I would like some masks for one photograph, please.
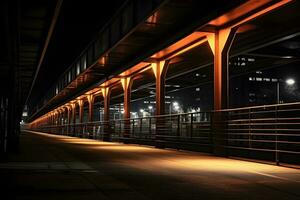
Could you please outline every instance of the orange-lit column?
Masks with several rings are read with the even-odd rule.
[[[226,113],[220,111],[221,109],[225,109],[229,107],[229,63],[228,65],[229,51],[231,46],[237,29],[226,28],[228,29],[224,29],[218,30],[214,33],[208,34],[208,41],[212,51],[214,55],[214,108],[215,112],[212,118],[213,142],[213,151],[216,155],[223,156],[227,156],[228,154],[227,146],[228,142],[227,133],[227,118]]]
[[[165,79],[169,64],[169,61],[159,61],[151,64],[154,74],[156,78],[156,115],[164,115],[165,113]],[[165,126],[165,120],[162,118],[157,118],[156,123],[156,140],[160,140],[164,138],[160,136],[165,132],[161,128]],[[156,143],[156,147],[163,147],[161,143]]]
[[[92,95],[88,95],[87,97],[89,105],[89,109],[88,118],[89,122],[92,122],[93,121],[93,117],[94,105],[94,96]]]
[[[156,115],[161,115],[165,114],[165,79],[167,70],[169,65],[169,61],[159,61],[155,63],[153,63],[151,64],[154,74],[156,78]]]
[[[236,29],[226,28],[228,29],[222,29],[217,31],[213,33],[208,34],[208,41],[212,51],[214,55],[214,110],[224,109],[228,108],[229,102],[229,75],[228,70],[229,72],[228,60],[229,56],[228,56],[230,48],[235,37]]]
[[[83,104],[84,106],[83,100],[79,99],[81,100],[76,101],[78,102],[79,110],[79,123],[82,123],[83,121]]]
[[[67,108],[67,124],[71,124],[72,112],[72,106],[69,105],[65,108]]]
[[[129,137],[130,133],[130,120],[129,122],[130,116],[130,108],[131,92],[131,88],[133,81],[133,79],[129,77],[124,77],[126,78],[121,78],[121,83],[123,88],[124,94],[124,119],[126,120],[124,126],[124,137]]]
[[[102,93],[104,100],[104,121],[109,121],[109,117],[110,111],[109,112],[110,104],[110,97],[111,89],[108,87],[104,87],[106,88],[101,88]]]
[[[103,140],[106,141],[110,141],[110,138],[111,132],[109,120],[110,110],[110,97],[111,89],[108,87],[103,87],[105,88],[101,88],[102,93],[104,100],[104,122],[105,120],[104,129],[104,133]]]
[[[75,103],[71,103],[72,111],[72,123],[75,124],[76,124],[76,103],[74,102]]]

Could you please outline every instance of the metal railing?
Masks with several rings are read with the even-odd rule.
[[[96,122],[39,127],[37,130],[53,133],[88,138],[145,144],[182,149],[186,149],[209,152],[214,152],[216,148],[219,148],[227,154],[225,155],[273,161],[277,163],[282,162],[287,163],[300,164],[300,103],[292,103],[288,104],[281,104],[222,110],[213,112],[200,112],[155,116],[122,120],[115,120],[107,122]]]
[[[227,148],[229,151],[229,155],[241,156],[259,159],[275,161],[276,163],[283,162],[296,164],[300,164],[300,103],[290,103],[286,104],[280,104],[261,106],[233,109],[224,110],[222,111],[227,117],[226,123],[227,127],[226,136],[227,134]]]

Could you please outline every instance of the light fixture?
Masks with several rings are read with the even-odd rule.
[[[286,84],[289,85],[294,85],[295,84],[295,80],[291,78],[290,78],[286,80]]]

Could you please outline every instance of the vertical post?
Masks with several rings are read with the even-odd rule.
[[[71,123],[72,109],[72,107],[71,106],[67,106],[68,117],[67,126],[67,135],[71,134],[70,133],[71,128],[70,130],[71,126],[70,128],[71,124],[70,126]]]
[[[165,113],[165,79],[166,75],[169,65],[169,61],[157,61],[159,62],[152,63],[151,66],[155,76],[156,80],[156,115],[164,115]],[[164,127],[165,125],[165,118],[163,117],[158,117],[156,120],[156,139],[159,140],[164,138],[158,136],[163,134],[163,132],[160,132],[160,128],[158,127]],[[160,145],[158,141],[156,145],[158,147],[162,147],[161,144]]]
[[[155,63],[153,63],[151,64],[156,80],[156,115],[164,115],[165,113],[165,81],[166,73],[168,69],[169,63],[169,61],[159,61]]]
[[[76,130],[75,128],[76,120],[76,103],[73,103],[71,104],[72,108],[72,119],[73,123],[72,121],[73,124],[72,125],[73,127],[71,131],[72,131],[72,136],[73,136],[77,135],[75,134]]]
[[[93,121],[93,115],[94,111],[93,113],[94,109],[94,96],[92,95],[88,95],[87,97],[89,105],[89,106],[88,121],[91,122]]]
[[[277,85],[277,104],[280,104],[280,82],[278,78]]]
[[[121,78],[121,83],[123,88],[124,94],[124,123],[125,121],[124,127],[124,131],[123,135],[128,138],[130,135],[130,105],[131,93],[131,89],[133,81],[134,80],[130,77],[123,77],[125,78]]]
[[[193,120],[194,116],[192,112],[191,114],[191,118],[190,129],[190,138],[193,138]]]
[[[111,89],[108,87],[103,87],[105,88],[101,88],[103,97],[104,97],[104,133],[103,140],[106,141],[110,141],[110,134],[111,136],[110,130],[111,132],[109,121],[110,111],[109,113],[110,103],[110,97]]]
[[[226,146],[227,146],[227,122],[226,112],[221,112],[220,109],[225,109],[229,107],[229,67],[228,61],[229,57],[228,54],[236,33],[236,28],[227,28],[218,30],[214,33],[208,34],[207,36],[209,44],[214,55],[214,109],[215,111],[213,119],[213,127],[214,137],[213,136],[214,153],[217,155],[224,156],[228,155]]]
[[[180,136],[180,116],[178,113],[177,118],[177,138],[181,137]]]
[[[78,102],[79,110],[79,123],[82,123],[83,121],[83,106],[84,104],[82,99],[81,99],[76,102]]]

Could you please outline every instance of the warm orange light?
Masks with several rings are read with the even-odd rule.
[[[170,58],[170,57],[174,57],[173,55],[177,52],[188,47],[192,45],[198,41],[202,38],[205,37],[206,33],[202,32],[195,32],[191,34],[175,43],[164,49],[158,52],[151,56],[151,58],[161,60],[166,60]],[[201,45],[204,42],[200,42]]]
[[[103,88],[101,88],[102,94],[104,98],[107,97],[109,90],[109,88],[107,87]]]
[[[127,78],[122,78],[120,79],[121,81],[122,86],[124,91],[126,91],[128,88],[131,78],[129,77],[125,77]]]
[[[157,61],[159,62],[151,63],[151,66],[154,74],[156,78],[160,77],[161,74],[165,65],[165,61]]]
[[[266,0],[250,0],[235,8],[223,15],[209,22],[207,25],[213,26],[218,28],[227,27],[218,31],[218,38],[216,38],[216,33],[204,32],[194,32],[166,48],[157,52],[148,59],[151,60],[151,65],[147,62],[141,62],[120,74],[123,90],[129,85],[125,82],[129,82],[126,77],[131,76],[136,73],[141,73],[151,67],[156,77],[160,76],[164,66],[165,60],[173,59],[177,56],[190,50],[208,41],[210,48],[215,56],[217,47],[219,52],[221,52],[225,45],[231,28],[239,27],[238,32],[246,31],[254,28],[244,24],[273,10],[293,1],[294,0],[282,0],[278,1]],[[120,80],[120,77],[114,77],[105,82],[101,86],[101,90],[104,97],[108,95],[108,87]],[[159,17],[156,12],[146,20],[146,22],[156,24]],[[108,58],[106,54],[97,61],[101,65],[105,65]],[[89,91],[88,94],[95,94],[100,92],[98,87]],[[221,78],[216,81],[216,88],[221,88]],[[215,76],[221,76],[221,70],[216,69]],[[60,108],[51,112],[51,115],[56,115]],[[220,63],[220,58],[216,58],[215,62]],[[73,109],[75,106],[74,101],[70,105]],[[216,40],[218,40],[218,46],[216,47]],[[37,119],[33,122],[39,122]],[[257,10],[255,13],[250,13]],[[159,62],[152,62],[154,60]],[[43,119],[44,115],[40,118]]]
[[[168,57],[167,59],[170,59],[174,57],[184,53],[206,42],[207,42],[207,39],[205,38],[201,40],[190,45],[175,53]]]
[[[250,0],[238,7],[233,9],[229,12],[209,22],[209,25],[218,26],[223,26],[247,14],[256,9],[258,9],[271,2],[273,2],[270,0]],[[266,13],[279,7],[292,1],[293,0],[282,0],[278,2],[249,16],[242,20],[230,25],[231,28],[238,26],[251,20]]]

